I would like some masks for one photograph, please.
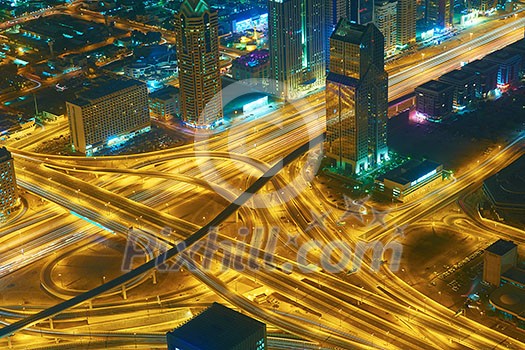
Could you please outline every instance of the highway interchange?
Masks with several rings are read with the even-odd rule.
[[[483,161],[456,174],[454,178],[408,206],[399,207],[385,216],[385,222],[356,228],[338,225],[345,210],[337,209],[325,195],[326,188],[313,176],[321,150],[318,144],[324,131],[324,100],[322,91],[253,121],[239,122],[223,133],[202,135],[195,143],[171,149],[138,155],[84,158],[36,154],[27,149],[35,143],[67,132],[67,124],[46,126],[46,130],[7,144],[15,156],[18,181],[21,188],[48,201],[40,210],[29,207],[21,218],[2,227],[2,262],[0,277],[11,276],[60,252],[66,256],[101,241],[143,239],[150,260],[129,273],[103,283],[87,292],[75,291],[58,284],[49,265],[43,282],[55,299],[55,308],[48,303],[24,310],[12,306],[0,309],[5,327],[0,330],[0,346],[16,349],[65,348],[75,346],[162,348],[165,341],[164,333],[157,330],[173,328],[173,322],[188,319],[187,310],[203,306],[217,294],[235,307],[268,322],[271,348],[417,349],[522,349],[524,344],[465,317],[454,317],[455,312],[418,291],[383,263],[379,273],[370,268],[375,262],[367,254],[357,275],[362,284],[349,283],[346,273],[330,274],[323,271],[304,271],[297,261],[298,248],[289,238],[291,230],[299,243],[316,240],[321,248],[335,241],[344,241],[354,246],[360,242],[380,241],[384,244],[403,239],[395,234],[397,227],[416,227],[434,212],[459,200],[479,187],[484,179],[506,166],[523,154],[523,134],[498,149]],[[133,296],[133,288],[156,287],[148,281],[163,273],[180,274],[180,270],[169,272],[154,271],[159,262],[151,258],[167,248],[169,257],[176,254],[181,240],[186,240],[188,246],[206,235],[210,227],[220,227],[219,238],[238,243],[237,225],[248,227],[277,227],[279,231],[274,265],[291,267],[293,272],[287,273],[264,266],[262,247],[244,241],[242,247],[257,251],[259,269],[218,271],[219,266],[206,270],[195,264],[190,286],[176,291],[162,290],[152,302]],[[398,98],[422,82],[458,67],[461,61],[472,60],[523,37],[523,18],[500,28],[390,77],[390,99]],[[489,243],[502,236],[523,244],[523,232],[503,225],[496,227],[482,220],[474,213],[466,211],[453,221],[457,229],[483,236]],[[237,291],[237,283],[246,284],[246,279],[264,286],[288,299],[292,307],[277,309],[256,304]],[[307,262],[318,264],[320,252],[313,246]],[[322,225],[312,226],[315,212],[323,216]],[[283,335],[282,330],[303,339]],[[217,262],[225,256],[218,254]]]

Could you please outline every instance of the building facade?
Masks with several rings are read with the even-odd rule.
[[[397,14],[398,2],[394,0],[376,0],[375,4],[374,17],[374,23],[384,36],[384,42],[385,52],[387,55],[392,53],[395,51],[397,42]]]
[[[326,82],[326,110],[327,136],[326,143],[327,155],[336,161],[337,166],[350,170],[353,174],[358,174],[388,159],[387,137],[386,132],[388,100],[388,76],[384,69],[384,50],[382,33],[373,24],[361,25],[352,23],[347,19],[342,19],[331,37],[330,46],[331,51],[329,73]]]
[[[452,113],[454,88],[452,85],[443,82],[432,80],[415,88],[416,102],[416,111],[425,118],[436,121],[443,119]]]
[[[233,79],[240,81],[250,79],[257,79],[258,83],[262,81],[266,85],[269,76],[270,66],[269,50],[257,50],[237,58],[232,63],[231,71]]]
[[[499,65],[496,63],[481,59],[471,62],[466,65],[462,67],[462,71],[478,76],[480,84],[480,88],[482,97],[485,98],[488,96],[489,92],[494,91],[497,87],[498,81]]]
[[[364,25],[368,23],[372,23],[374,19],[374,0],[348,0],[350,4],[349,19],[353,22]]]
[[[326,75],[325,48],[325,3],[321,0],[268,0],[269,15],[268,24],[270,64],[270,82],[272,91],[277,97],[287,100],[292,100],[304,96],[304,94],[324,86],[324,79]]]
[[[325,14],[326,18],[325,23],[326,23],[325,34],[325,51],[327,66],[329,65],[330,38],[338,23],[341,18],[349,18],[350,10],[350,4],[348,0],[325,0]]]
[[[462,70],[454,70],[439,77],[439,81],[447,83],[454,87],[453,98],[453,106],[457,111],[474,105],[477,99],[481,97],[481,86],[479,77]]]
[[[397,11],[397,28],[396,32],[397,38],[397,46],[403,47],[412,45],[416,43],[416,0],[398,0]]]
[[[154,92],[149,95],[149,104],[150,116],[156,119],[165,121],[180,116],[180,92],[178,88],[169,85],[159,90]]]
[[[82,93],[82,97],[66,102],[66,111],[69,121],[72,145],[75,151],[85,154],[89,156],[104,148],[123,142],[136,135],[150,130],[150,121],[148,103],[148,95],[146,83],[131,79],[113,79],[99,86]]]
[[[3,146],[0,150],[0,222],[7,216],[18,206],[19,202],[14,166],[14,162],[11,153]]]
[[[420,161],[412,159],[396,168],[393,169],[375,179],[378,191],[382,192],[393,199],[403,202],[408,201],[427,191],[434,186],[442,182],[443,176],[443,165],[429,160]]]
[[[501,280],[501,275],[517,265],[518,258],[517,245],[511,241],[500,239],[484,250],[483,281],[499,287]]]
[[[212,126],[222,118],[223,114],[222,106],[221,83],[219,61],[218,22],[217,11],[212,10],[204,0],[184,0],[175,18],[175,32],[179,73],[181,110],[182,120],[191,127],[206,128]]]
[[[454,0],[426,0],[425,15],[425,20],[428,27],[439,29],[443,29],[451,27],[453,23],[454,9]]]
[[[510,50],[502,49],[490,54],[484,57],[483,60],[497,64],[499,66],[498,75],[498,87],[505,90],[509,86],[518,82],[520,78],[521,60],[521,56],[517,53]]]

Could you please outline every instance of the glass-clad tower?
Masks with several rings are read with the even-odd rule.
[[[330,44],[330,60],[329,71],[326,83],[326,116],[327,130],[326,149],[328,156],[336,160],[338,166],[358,174],[388,159],[387,136],[388,76],[384,68],[384,37],[374,24],[361,25],[353,23],[346,19],[342,19],[339,23],[331,37]]]

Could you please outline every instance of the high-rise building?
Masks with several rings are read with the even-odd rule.
[[[350,8],[349,17],[350,21],[359,24],[363,24],[372,23],[374,19],[374,0],[348,0],[350,4]]]
[[[268,0],[269,20],[270,80],[274,92],[278,97],[289,100],[298,98],[308,92],[323,86],[326,73],[325,50],[325,5],[322,0]]]
[[[350,12],[350,4],[348,0],[325,0],[325,14],[326,18],[325,23],[325,53],[327,65],[329,64],[329,55],[330,43],[329,45],[330,38],[338,23],[341,18],[349,18]]]
[[[184,0],[175,18],[175,32],[179,74],[181,113],[183,121],[188,125],[201,128],[211,126],[223,117],[220,70],[219,63],[218,20],[217,11],[212,10],[204,0]]]
[[[326,91],[327,155],[335,160],[338,166],[357,174],[370,168],[382,162],[388,158],[387,138],[388,76],[384,69],[384,53],[383,36],[374,24],[361,25],[356,24],[342,18],[331,37],[330,44],[331,55],[328,76],[326,82]]]
[[[12,155],[4,146],[0,150],[0,222],[5,217],[9,215],[14,208],[19,204],[14,166]]]
[[[397,28],[396,32],[397,36],[397,46],[403,47],[407,45],[411,45],[416,43],[416,15],[417,13],[416,0],[398,0],[397,11]]]
[[[443,29],[447,28],[452,26],[453,22],[454,10],[454,0],[426,0],[425,13],[425,18],[427,26],[434,28]]]
[[[214,303],[210,307],[180,327],[172,331],[167,333],[168,350],[267,350],[267,342],[266,325],[254,319],[230,309],[218,303]]]
[[[374,22],[383,35],[385,43],[385,53],[391,53],[395,50],[397,42],[397,8],[398,4],[397,0],[376,0],[375,4],[374,17]]]
[[[69,121],[72,145],[75,150],[90,156],[103,149],[123,142],[136,135],[150,130],[150,122],[148,102],[148,93],[146,84],[137,80],[116,78],[115,79],[95,81],[94,87],[81,93],[81,97],[66,102],[66,111]]]

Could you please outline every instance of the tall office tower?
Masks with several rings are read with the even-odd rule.
[[[325,0],[325,14],[326,18],[325,23],[325,39],[326,37],[325,45],[326,61],[328,66],[329,60],[329,52],[330,46],[329,44],[330,38],[338,23],[341,18],[349,18],[350,10],[350,4],[348,0]]]
[[[0,222],[17,206],[19,202],[17,190],[13,159],[10,152],[3,146],[0,150]]]
[[[383,36],[376,26],[370,23],[365,26],[353,23],[346,19],[342,19],[339,23],[331,37],[330,44],[331,55],[328,76],[326,82],[326,112],[327,134],[326,145],[327,155],[336,160],[338,166],[357,174],[374,166],[388,158],[387,138],[388,76],[384,68],[384,41]]]
[[[150,130],[150,123],[147,87],[145,83],[131,79],[114,78],[95,80],[94,87],[81,93],[81,97],[66,102],[66,112],[68,117],[73,148],[77,151],[90,156],[104,148],[113,146],[139,134]]]
[[[398,0],[397,11],[397,28],[396,32],[397,36],[397,45],[403,47],[407,45],[411,45],[416,43],[416,0]]]
[[[270,81],[273,85],[274,93],[281,98],[289,100],[298,98],[310,91],[323,86],[326,72],[324,33],[325,29],[325,8],[322,0],[268,0],[269,20]]]
[[[373,22],[374,18],[374,0],[348,0],[350,4],[349,19],[353,22],[360,24],[365,24]]]
[[[453,22],[454,8],[454,0],[426,0],[425,15],[425,20],[427,25],[433,28],[444,29],[452,26]]]
[[[390,53],[395,51],[397,40],[397,10],[398,2],[395,0],[376,0],[375,5],[374,18],[374,22],[383,35],[385,40],[385,52]]]
[[[185,0],[182,4],[179,11],[175,17],[175,34],[179,72],[180,94],[181,113],[183,121],[190,126],[201,128],[209,127],[222,118],[223,114],[222,106],[221,83],[219,63],[218,21],[217,11],[213,11],[204,0]]]

